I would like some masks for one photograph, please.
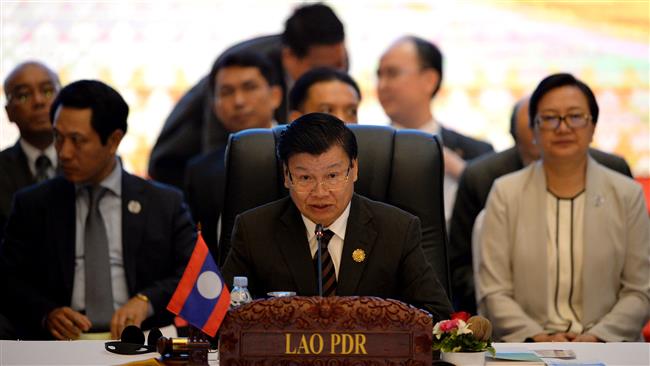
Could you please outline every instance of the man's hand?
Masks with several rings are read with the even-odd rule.
[[[573,342],[602,342],[602,340],[598,339],[596,336],[586,333],[576,336]]]
[[[46,322],[46,328],[55,338],[61,340],[78,339],[81,333],[89,330],[92,325],[89,319],[84,315],[76,311],[69,307],[61,307],[53,310],[47,315]]]
[[[566,333],[559,333],[549,334],[541,333],[534,336],[531,338],[536,342],[570,342],[574,340],[577,336],[576,334],[572,332]]]
[[[140,327],[142,322],[145,320],[147,316],[149,303],[137,297],[133,297],[124,305],[114,313],[111,322],[111,333],[112,339],[119,339],[124,328],[129,325],[134,325]]]
[[[465,161],[455,152],[447,147],[443,146],[443,156],[444,160],[445,172],[458,181],[466,165]]]

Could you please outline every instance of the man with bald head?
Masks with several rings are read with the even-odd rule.
[[[15,192],[24,187],[55,176],[57,164],[56,153],[53,143],[52,127],[49,115],[50,106],[60,87],[59,78],[48,66],[36,61],[30,61],[19,64],[11,71],[3,83],[7,102],[5,109],[9,120],[17,125],[20,132],[20,137],[14,145],[0,152],[0,220],[0,243],[4,235],[4,226],[10,210],[13,196]]]
[[[449,218],[455,195],[456,184],[465,166],[465,162],[484,154],[493,152],[492,146],[485,142],[468,137],[442,126],[432,113],[431,103],[439,91],[443,76],[443,59],[440,50],[430,42],[416,36],[407,36],[397,40],[381,57],[378,72],[378,98],[393,127],[415,129],[428,133],[437,134],[442,138],[445,164],[444,200],[446,217]]]
[[[477,217],[485,205],[492,185],[497,178],[520,169],[540,158],[540,151],[534,140],[533,132],[529,125],[528,111],[529,107],[529,97],[524,97],[515,104],[511,115],[510,132],[515,142],[515,146],[501,152],[480,158],[472,162],[467,166],[460,179],[450,227],[450,264],[452,279],[452,291],[454,295],[456,308],[476,314],[476,309],[472,262],[472,252],[471,248],[473,228]],[[620,157],[594,149],[590,149],[590,155],[596,160],[602,164],[621,173],[631,177],[631,172],[625,160]]]

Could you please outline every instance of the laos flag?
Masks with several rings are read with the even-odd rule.
[[[178,285],[167,307],[169,311],[179,316],[208,335],[214,337],[230,305],[230,294],[216,264],[209,251],[199,231],[197,241],[190,260]]]

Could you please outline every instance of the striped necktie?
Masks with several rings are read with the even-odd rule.
[[[334,265],[328,249],[328,245],[334,234],[330,229],[323,232],[323,236],[321,240],[322,250],[321,256],[322,268],[323,296],[334,296],[336,293],[337,282]],[[317,271],[318,255],[314,255],[314,264]]]

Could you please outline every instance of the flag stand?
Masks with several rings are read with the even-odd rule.
[[[196,327],[190,324],[189,327],[189,334],[188,339],[190,344],[207,344],[207,347],[195,348],[197,349],[192,348],[189,353],[188,366],[199,366],[208,365],[208,352],[210,343],[208,338],[206,334]]]

